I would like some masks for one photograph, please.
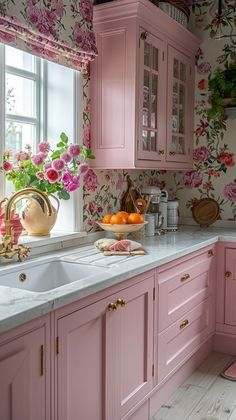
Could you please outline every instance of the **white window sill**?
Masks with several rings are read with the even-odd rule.
[[[23,235],[19,238],[18,242],[19,244],[23,244],[30,247],[31,248],[35,248],[39,247],[68,242],[76,239],[83,238],[87,236],[87,232],[73,232],[75,233],[68,232],[54,231],[49,235],[51,236],[31,236]]]

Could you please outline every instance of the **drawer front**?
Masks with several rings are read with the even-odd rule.
[[[159,332],[163,331],[167,327],[172,324],[185,314],[207,298],[211,294],[213,281],[210,268],[209,259],[202,262],[203,263],[192,267],[187,271],[182,271],[167,281],[159,285],[159,309],[158,307],[159,315],[158,319],[159,325]]]
[[[158,383],[182,363],[186,359],[191,356],[201,343],[203,341],[215,330],[215,312],[213,299],[210,297],[200,304],[194,309],[186,314],[166,330],[158,335]]]

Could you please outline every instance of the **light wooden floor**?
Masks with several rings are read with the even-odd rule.
[[[180,386],[170,398],[158,411],[151,420],[236,420],[236,382],[226,380],[218,374],[233,361],[236,359],[235,357],[217,353],[212,353],[200,367],[188,378],[184,384]]]

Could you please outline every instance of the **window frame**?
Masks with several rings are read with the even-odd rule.
[[[5,65],[5,45],[0,43],[0,99],[0,126],[0,155],[2,156],[5,149],[5,129],[6,119],[9,114],[6,114],[5,109],[5,84],[7,68],[13,74],[25,77],[30,76],[32,81],[33,80],[37,79],[37,87],[36,94],[38,95],[36,109],[36,118],[21,116],[16,118],[10,114],[10,119],[14,121],[26,123],[37,123],[36,136],[36,147],[37,143],[48,138],[48,95],[47,91],[48,87],[48,63],[46,60],[36,57],[37,74],[26,70],[18,69]],[[74,71],[73,78],[73,135],[75,143],[80,143],[81,138],[83,131],[83,77],[81,73]],[[71,195],[70,204],[73,215],[73,230],[69,229],[64,231],[73,233],[83,231],[83,187],[82,184],[80,189]],[[5,197],[5,179],[4,174],[0,170],[0,197]]]

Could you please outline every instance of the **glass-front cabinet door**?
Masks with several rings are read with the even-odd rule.
[[[192,92],[194,88],[190,85],[193,83],[193,65],[190,59],[172,47],[168,45],[168,89],[167,112],[167,152],[166,161],[182,162],[189,162],[191,159],[191,146],[193,139],[193,96]]]
[[[148,33],[146,30],[140,29],[139,50],[140,55],[139,60],[139,109],[137,114],[139,115],[138,144],[138,159],[153,160],[161,161],[165,159],[166,147],[165,148],[166,128],[165,123],[166,101],[166,91],[167,87],[165,81],[165,69],[164,42]]]

